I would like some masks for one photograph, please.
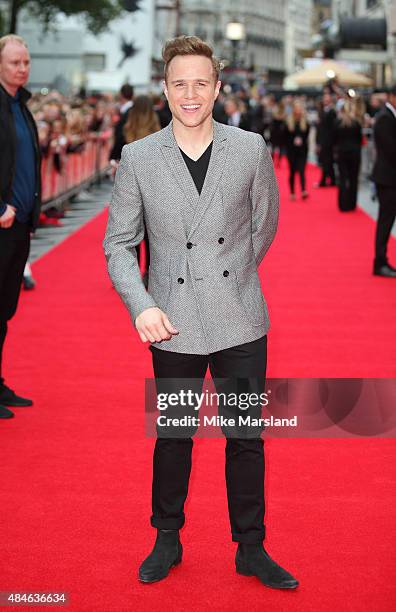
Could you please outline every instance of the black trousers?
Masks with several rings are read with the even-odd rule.
[[[153,365],[158,391],[166,388],[175,392],[184,387],[182,379],[188,379],[188,388],[195,384],[195,390],[201,389],[208,365],[218,394],[238,387],[240,391],[249,389],[256,393],[264,392],[267,357],[267,337],[264,336],[258,340],[206,355],[200,355],[175,353],[150,347],[153,358]],[[264,515],[265,511],[264,492],[264,480],[265,466],[263,440],[260,436],[262,429],[251,438],[227,437],[225,453],[225,473],[232,540],[237,542],[252,543],[261,542],[265,536]],[[152,506],[151,525],[159,529],[180,529],[185,523],[184,504],[187,496],[191,466],[193,441],[191,437],[195,431],[190,431],[186,437],[175,438],[157,437],[153,459]],[[261,413],[260,406],[257,410]]]
[[[339,209],[342,211],[348,211],[356,209],[358,188],[358,181],[360,165],[360,152],[344,152],[340,151],[338,154],[339,182],[338,203]]]
[[[290,191],[293,195],[295,191],[295,175],[298,174],[300,178],[301,188],[302,191],[305,191],[305,171],[307,159],[307,154],[303,152],[295,154],[288,154],[289,172],[289,181]]]
[[[0,228],[0,386],[4,382],[2,375],[2,361],[3,349],[7,331],[7,323],[14,315],[16,311],[22,283],[24,268],[29,255],[30,243],[30,230],[28,224],[20,223],[15,219],[13,225],[8,229]]]
[[[376,184],[376,186],[379,203],[379,211],[376,229],[375,246],[375,265],[383,265],[387,263],[387,247],[392,228],[396,215],[396,188]]]
[[[320,154],[320,162],[322,169],[322,176],[319,184],[323,186],[327,184],[327,179],[329,178],[332,185],[336,185],[336,181],[334,167],[334,159],[333,148],[324,146]]]

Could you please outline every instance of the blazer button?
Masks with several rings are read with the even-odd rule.
[[[222,237],[221,237],[218,239],[218,243],[221,244],[225,243],[224,242],[224,238]]]
[[[180,277],[177,279],[177,280],[179,284],[183,284],[184,283],[184,279]]]
[[[225,277],[228,277],[229,275],[229,271],[225,270],[223,273],[224,278]]]
[[[188,242],[187,245],[186,245],[188,249],[191,249],[193,245],[191,242]]]

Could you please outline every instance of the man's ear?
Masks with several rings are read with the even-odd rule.
[[[168,99],[168,92],[166,82],[167,81],[163,80],[162,83],[164,93],[167,99]]]
[[[215,86],[215,98],[216,100],[218,96],[221,88],[222,82],[219,80],[218,80]]]

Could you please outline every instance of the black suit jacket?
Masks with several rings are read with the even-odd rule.
[[[307,156],[308,152],[308,139],[310,128],[308,124],[305,130],[301,129],[300,123],[296,123],[296,124],[292,132],[287,125],[286,139],[287,153],[289,158],[297,157],[301,155]],[[301,138],[302,142],[301,146],[295,145],[294,141],[296,137]]]
[[[360,154],[362,143],[362,129],[360,123],[354,119],[350,125],[344,125],[338,118],[334,125],[334,145],[339,153],[353,153]]]
[[[396,119],[390,109],[385,107],[377,116],[374,126],[374,138],[377,155],[371,178],[377,184],[396,188]]]
[[[334,135],[333,131],[335,122],[337,117],[335,110],[332,108],[326,109],[328,110],[323,110],[320,116],[319,123],[317,129],[316,140],[317,144],[321,146],[322,149],[332,148],[334,143]]]
[[[118,122],[114,127],[114,139],[113,146],[110,152],[109,156],[109,160],[113,159],[119,161],[121,158],[121,152],[124,145],[126,144],[123,131],[128,118],[128,114],[130,109],[121,114]]]
[[[241,113],[238,126],[237,127],[246,131],[252,131],[251,126],[252,128],[251,122],[251,118],[248,112],[244,113]],[[228,124],[228,120],[227,118],[227,122]]]
[[[0,200],[1,204],[8,204],[11,200],[13,180],[14,180],[16,159],[16,138],[15,125],[11,107],[11,98],[5,89],[0,84]],[[36,172],[36,191],[34,195],[34,205],[29,223],[32,230],[36,229],[38,223],[41,205],[41,156],[36,125],[33,117],[27,106],[27,102],[31,96],[30,92],[23,88],[19,89],[21,109],[31,133],[35,152]]]

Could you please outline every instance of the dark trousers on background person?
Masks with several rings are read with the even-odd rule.
[[[298,174],[300,178],[301,189],[304,193],[306,184],[305,179],[305,170],[307,161],[307,157],[306,153],[302,152],[295,154],[288,154],[289,172],[289,185],[291,194],[295,194],[295,175]]]
[[[161,379],[171,380],[169,388],[175,393],[183,387],[183,379],[194,379],[195,383],[194,391],[200,392],[208,365],[216,388],[216,392],[220,394],[225,388],[229,390],[239,385],[259,394],[264,392],[267,357],[267,337],[264,336],[258,340],[206,355],[175,353],[150,347],[153,358],[153,366],[158,390]],[[264,515],[265,511],[264,492],[264,478],[265,466],[263,440],[257,430],[254,438],[227,437],[225,453],[226,457],[226,467],[225,471],[229,514],[233,541],[247,543],[261,543],[265,536]],[[193,440],[190,433],[187,437],[173,438],[157,438],[153,458],[152,509],[151,525],[158,529],[180,529],[185,523],[184,506],[187,495],[191,467]],[[261,414],[260,405],[255,411]]]
[[[339,172],[339,181],[338,204],[340,211],[350,211],[355,209],[357,203],[358,183],[360,164],[360,152],[345,152],[339,151],[337,161]]]
[[[14,315],[16,311],[22,283],[24,268],[29,255],[30,241],[30,229],[28,224],[19,222],[15,219],[13,225],[9,228],[0,228],[0,387],[4,381],[2,377],[2,363],[3,349],[7,331],[7,323]]]
[[[388,263],[387,256],[387,246],[391,232],[396,216],[396,188],[392,186],[386,186],[377,184],[376,187],[379,204],[379,211],[376,229],[375,248],[375,266],[381,266]]]
[[[332,147],[322,147],[320,155],[320,162],[322,169],[322,176],[319,185],[324,187],[327,183],[327,180],[329,177],[331,185],[336,185],[336,180],[334,168],[334,156]]]

